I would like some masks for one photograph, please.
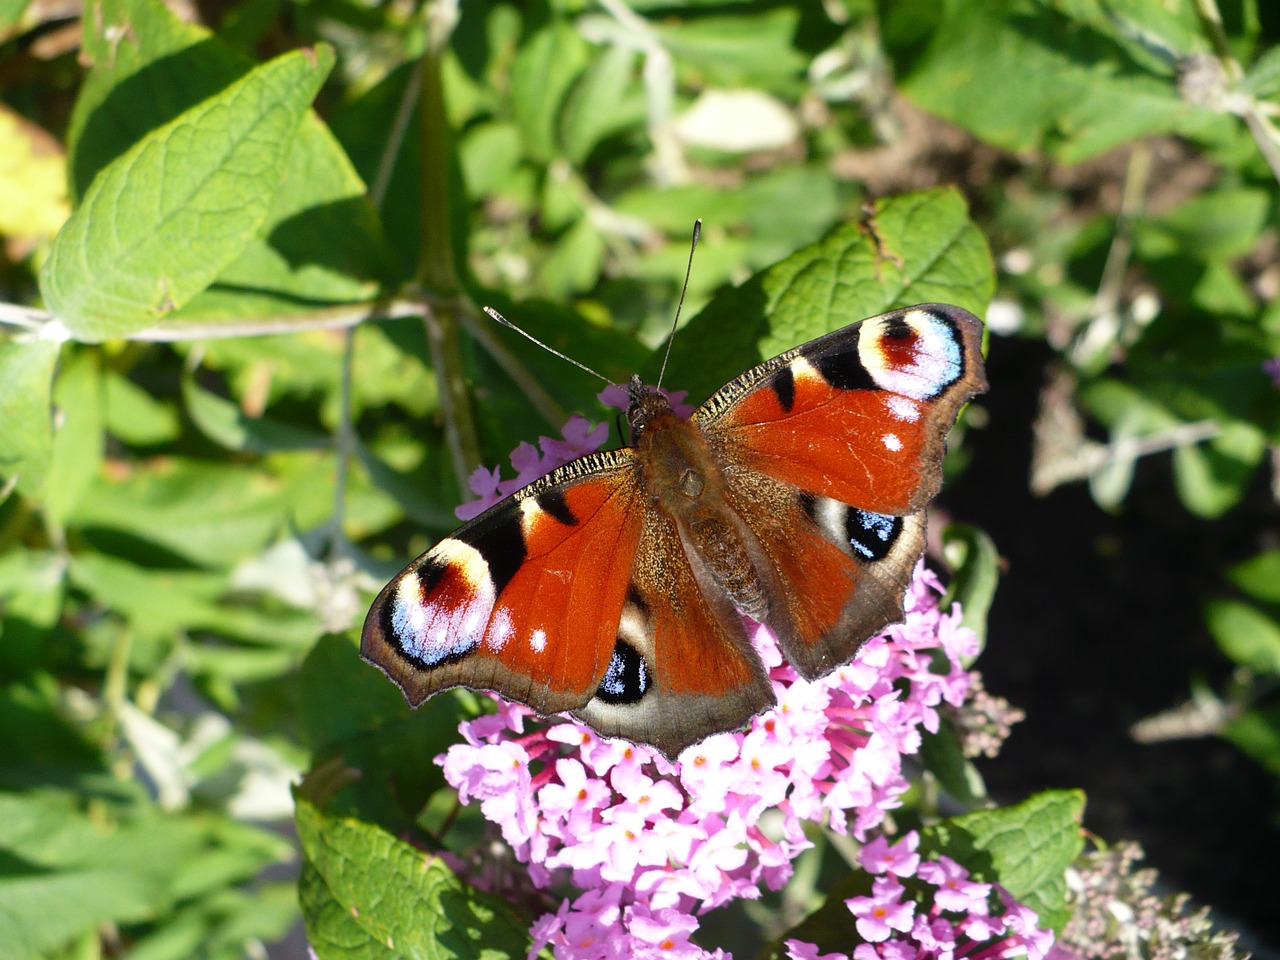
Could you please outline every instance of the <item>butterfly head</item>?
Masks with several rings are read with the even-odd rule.
[[[631,441],[633,445],[646,428],[657,416],[670,410],[670,405],[666,396],[656,387],[645,384],[638,375],[633,375],[628,385],[628,396],[629,402],[627,417],[631,435]]]

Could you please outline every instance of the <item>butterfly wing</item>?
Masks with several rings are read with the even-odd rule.
[[[455,686],[492,690],[546,714],[571,711],[602,734],[653,744],[669,756],[715,732],[736,728],[773,702],[772,688],[736,612],[718,588],[704,589],[705,575],[690,564],[673,523],[656,509],[641,488],[634,451],[625,449],[589,455],[566,465],[481,514],[413,562],[384,589],[371,608],[362,633],[361,653],[396,682],[414,707],[436,692]]]
[[[946,434],[964,402],[986,388],[981,352],[982,321],[956,306],[926,304],[873,317],[797,347],[743,374],[720,390],[694,414],[725,467],[725,498],[756,539],[762,559],[755,564],[768,600],[768,619],[789,661],[806,677],[816,677],[847,661],[866,637],[902,617],[903,596],[924,545],[923,508],[939,489]]]
[[[593,697],[609,666],[642,522],[633,453],[626,449],[595,454],[573,461],[479,515],[408,566],[384,588],[368,613],[362,634],[361,653],[400,686],[414,707],[439,690],[460,686],[496,691],[546,714],[582,707]]]

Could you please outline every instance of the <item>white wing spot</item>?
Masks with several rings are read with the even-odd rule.
[[[885,448],[894,452],[900,451],[903,446],[902,442],[897,435],[890,433],[886,433],[882,438]]]
[[[544,630],[539,628],[534,630],[530,637],[529,641],[531,649],[536,653],[542,653],[546,646],[546,635]]]

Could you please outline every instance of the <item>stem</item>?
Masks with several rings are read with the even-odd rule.
[[[1255,142],[1277,181],[1280,182],[1280,133],[1267,117],[1260,112],[1257,103],[1252,96],[1236,98],[1246,102],[1240,103],[1232,102],[1231,109],[1243,118]],[[1213,46],[1231,87],[1238,85],[1243,78],[1244,71],[1232,53],[1216,0],[1195,0],[1195,8],[1202,27]]]
[[[421,63],[422,90],[419,100],[423,238],[417,280],[431,295],[431,305],[424,300],[421,308],[432,364],[437,376],[448,450],[460,490],[466,490],[469,473],[480,461],[478,436],[463,369],[458,317],[476,309],[463,291],[455,263],[449,189],[451,178],[452,141],[444,106],[441,56],[457,14],[456,3],[437,0],[427,6],[428,42]]]

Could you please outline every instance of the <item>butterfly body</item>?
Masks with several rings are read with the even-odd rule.
[[[771,684],[741,619],[745,615],[772,628],[787,659],[804,678],[817,678],[849,660],[863,640],[902,616],[902,598],[924,544],[924,507],[939,487],[945,435],[964,401],[984,389],[980,320],[959,308],[928,303],[853,324],[773,358],[727,383],[688,419],[674,413],[662,393],[634,378],[629,387],[630,447],[588,455],[567,464],[486,511],[408,566],[376,599],[362,633],[362,654],[396,680],[412,705],[451,685],[494,690],[546,714],[569,711],[602,734],[651,743],[670,756],[712,733],[737,728],[774,702]]]

